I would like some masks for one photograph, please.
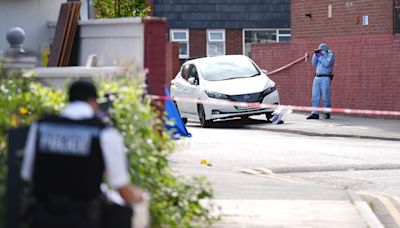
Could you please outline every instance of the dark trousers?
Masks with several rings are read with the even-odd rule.
[[[32,213],[31,228],[102,228],[101,223],[100,209],[100,205],[99,201],[94,200],[88,201],[65,199],[60,198],[58,199],[53,199],[44,201],[40,201],[35,204]]]
[[[73,200],[70,198],[57,197],[44,201],[38,201],[33,207],[30,225],[30,228],[131,228],[131,219],[133,215],[133,212],[130,206],[123,206],[112,203],[103,198],[92,200]]]

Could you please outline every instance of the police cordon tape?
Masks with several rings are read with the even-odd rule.
[[[235,101],[221,100],[214,99],[213,101],[203,101],[198,99],[182,98],[174,98],[165,96],[153,95],[148,95],[149,98],[155,100],[170,100],[190,102],[195,103],[202,104],[206,103],[210,104],[214,104],[230,106],[237,106],[243,108],[247,108],[247,110],[256,109],[272,109],[272,111],[278,108],[283,109],[287,109],[297,111],[307,111],[311,112],[313,111],[317,112],[334,113],[359,114],[362,115],[392,116],[400,116],[400,111],[393,111],[371,110],[352,109],[344,108],[330,108],[312,107],[304,106],[282,105],[266,104],[258,103],[236,102]],[[269,75],[277,73],[292,66],[293,65],[303,60],[308,61],[308,53],[305,53],[302,57],[288,64],[277,69],[267,73]]]
[[[306,63],[308,59],[308,53],[305,53],[304,56],[288,64],[277,69],[267,73],[268,76],[279,72],[290,67],[295,64],[303,60],[304,59]]]
[[[210,104],[232,106],[236,106],[242,108],[242,109],[247,108],[246,111],[253,109],[272,109],[272,111],[278,108],[289,109],[295,111],[307,111],[311,112],[313,111],[317,112],[332,113],[358,114],[363,115],[391,116],[400,116],[400,111],[394,111],[372,110],[357,109],[339,108],[332,108],[314,107],[304,106],[282,105],[255,103],[239,102],[224,100],[213,99],[212,101],[201,100],[199,99],[172,97],[156,95],[147,95],[150,99],[155,100],[160,100],[165,101],[167,100],[188,102],[200,104]]]

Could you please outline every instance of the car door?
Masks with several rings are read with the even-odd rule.
[[[182,114],[187,113],[186,109],[187,105],[187,91],[190,84],[187,80],[188,80],[189,72],[189,64],[187,64],[182,66],[181,71],[178,76],[174,79],[171,85],[171,94],[177,105],[180,113]]]
[[[198,101],[200,97],[200,91],[199,76],[198,71],[195,65],[191,63],[188,67],[188,80],[187,78],[188,85],[186,89],[185,91],[184,89],[184,96],[188,98],[188,102],[185,102],[185,106],[184,108],[187,113],[193,114],[197,114],[197,107]]]

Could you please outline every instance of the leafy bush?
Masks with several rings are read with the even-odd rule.
[[[187,179],[175,175],[169,167],[167,157],[172,151],[174,145],[168,134],[165,130],[163,123],[157,117],[158,114],[151,109],[149,102],[141,99],[144,93],[143,88],[143,78],[137,78],[127,77],[124,75],[139,75],[136,73],[127,72],[119,76],[120,80],[117,81],[103,80],[100,84],[101,91],[118,95],[111,98],[113,103],[113,110],[110,112],[115,122],[116,127],[121,130],[125,140],[129,156],[130,169],[133,183],[151,192],[152,197],[151,208],[154,225],[158,227],[164,225],[175,227],[180,226],[188,227],[195,222],[202,222],[202,224],[210,224],[215,218],[209,215],[209,210],[200,206],[200,200],[207,198],[212,197],[212,191],[204,179],[199,178],[191,179]]]
[[[150,205],[153,227],[190,227],[199,225],[204,226],[211,225],[217,218],[211,215],[210,208],[200,205],[201,200],[211,198],[213,193],[211,188],[204,178],[185,178],[174,173],[169,166],[167,157],[173,152],[174,144],[165,130],[163,122],[157,118],[157,114],[149,104],[150,102],[145,98],[143,85],[144,77],[138,77],[138,70],[126,70],[123,72],[110,78],[104,78],[97,80],[100,95],[111,94],[110,98],[113,104],[110,114],[113,120],[113,125],[120,130],[124,138],[129,157],[129,170],[133,183],[151,193],[152,200]],[[7,77],[0,77],[0,106],[0,151],[1,158],[0,169],[0,196],[2,201],[0,208],[0,221],[4,221],[4,192],[6,169],[5,159],[6,151],[5,139],[7,128],[28,124],[44,113],[59,111],[65,104],[65,92],[44,87],[32,80],[32,78],[15,74]]]
[[[38,83],[33,82],[30,76],[23,76],[15,72],[13,72],[6,76],[0,69],[0,141],[0,221],[4,221],[5,211],[5,204],[6,172],[7,147],[6,142],[6,136],[8,128],[27,125],[40,116],[44,115],[46,113],[53,113],[61,110],[65,103],[65,98],[62,91],[55,91],[49,88],[42,86]],[[1,222],[0,227],[5,224]]]
[[[95,13],[97,18],[111,18],[126,17],[137,16],[142,17],[146,16],[150,13],[151,9],[146,0],[94,0]]]

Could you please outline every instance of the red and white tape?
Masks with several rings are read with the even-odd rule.
[[[290,67],[295,64],[303,60],[304,58],[305,62],[308,60],[308,53],[304,53],[306,54],[302,57],[288,64],[277,69],[267,73],[268,76],[279,72]]]
[[[209,104],[228,105],[235,106],[246,107],[250,109],[254,108],[255,109],[275,109],[279,107],[284,108],[290,109],[296,111],[307,111],[311,112],[311,111],[331,113],[337,113],[356,114],[366,115],[389,116],[400,116],[400,111],[393,111],[371,110],[359,109],[337,108],[330,108],[314,107],[304,106],[282,105],[278,105],[257,103],[235,102],[234,101],[220,100],[215,99],[211,101],[202,100],[198,99],[184,98],[180,98],[176,97],[174,98],[167,96],[152,95],[148,95],[149,98],[153,100],[162,100],[160,101],[171,100],[189,102],[201,104],[205,104],[205,103]]]
[[[400,111],[393,111],[371,110],[356,109],[340,108],[326,108],[303,106],[281,105],[254,103],[238,102],[223,100],[219,100],[215,99],[212,101],[206,101],[198,99],[182,98],[174,98],[165,96],[153,95],[148,95],[149,98],[155,100],[172,100],[189,102],[202,104],[206,103],[211,104],[226,105],[235,106],[246,107],[250,109],[276,109],[277,107],[290,109],[296,111],[307,111],[311,112],[313,111],[317,112],[334,113],[358,114],[365,115],[392,116],[400,116]],[[286,65],[270,72],[268,72],[268,75],[274,74],[288,68],[297,63],[303,60],[308,61],[308,52],[304,56]]]

